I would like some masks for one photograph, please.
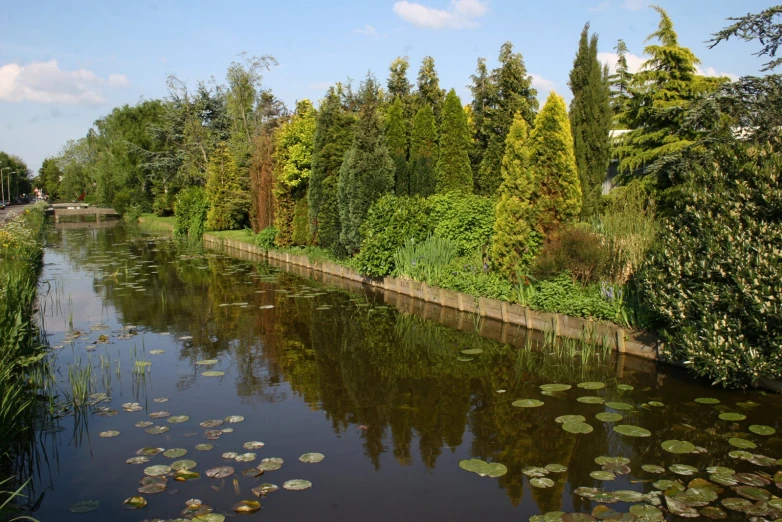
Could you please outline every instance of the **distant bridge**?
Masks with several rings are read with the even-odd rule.
[[[87,204],[79,203],[60,203],[50,205],[46,213],[54,216],[55,223],[59,223],[61,218],[65,218],[85,216],[94,216],[98,224],[102,219],[111,218],[120,218],[119,214],[112,208],[105,208],[91,207]]]

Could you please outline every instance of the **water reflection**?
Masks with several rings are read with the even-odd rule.
[[[591,511],[595,504],[573,492],[583,486],[651,492],[653,476],[641,470],[641,464],[688,464],[704,469],[712,464],[755,469],[751,464],[729,457],[729,436],[746,436],[746,426],[718,420],[715,412],[740,409],[753,417],[751,422],[779,427],[779,400],[756,393],[732,394],[706,389],[667,370],[635,372],[613,357],[593,356],[587,365],[568,353],[511,347],[388,308],[375,293],[351,294],[295,277],[267,265],[240,262],[215,253],[187,251],[168,240],[144,236],[121,226],[101,229],[58,229],[51,232],[46,276],[55,281],[52,331],[58,343],[74,327],[106,322],[112,329],[110,348],[119,348],[114,359],[92,361],[101,367],[100,389],[111,396],[130,386],[131,399],[154,411],[153,401],[167,381],[175,384],[168,392],[190,397],[184,405],[210,412],[254,411],[265,433],[308,446],[306,451],[317,451],[329,437],[360,442],[364,462],[350,462],[349,468],[362,470],[351,494],[360,499],[333,517],[345,519],[375,511],[371,499],[383,497],[370,478],[383,471],[433,493],[430,500],[413,502],[424,514],[428,508],[453,519],[484,518],[471,509],[491,509],[494,517],[513,519],[551,511]],[[584,394],[633,405],[621,423],[646,427],[654,433],[650,438],[624,437],[593,417],[607,407],[575,400]],[[632,460],[631,473],[605,484],[590,477],[600,455],[625,456]],[[469,456],[506,465],[509,473],[497,479],[478,478],[457,468],[458,461]],[[553,488],[530,487],[525,468],[560,463],[568,471],[550,474]],[[300,415],[300,405],[325,416],[325,422],[307,425],[312,431],[290,434],[283,423]],[[128,454],[151,442],[142,430],[127,427],[116,443]],[[568,414],[582,414],[595,431],[588,434],[567,433],[555,419]],[[660,448],[661,440],[686,439],[705,451],[674,457]],[[108,349],[92,343],[99,332],[91,332],[92,340],[62,350],[63,361]],[[195,361],[217,358],[226,377],[209,380]],[[410,512],[404,497],[385,509],[375,519],[393,519]],[[328,481],[318,485],[325,496],[334,495],[343,477],[337,465]],[[765,437],[759,451],[776,458],[782,456],[779,437]],[[554,382],[573,384],[572,390],[542,396],[539,385]],[[510,405],[517,398],[542,399],[544,407],[524,409]],[[159,347],[173,354],[169,364],[160,364],[148,352]],[[724,400],[717,406],[703,406],[691,401],[704,393]],[[574,385],[586,381],[606,382],[606,388],[596,391],[581,390]],[[499,507],[490,485],[498,485],[510,501]],[[59,443],[92,452],[76,435]],[[89,419],[76,415],[73,433],[84,433]],[[129,372],[138,360],[152,361],[151,370]],[[127,398],[112,398],[111,407],[117,409]],[[82,471],[94,471],[95,461],[81,464]],[[632,391],[618,390],[618,383],[632,383]],[[66,491],[72,486],[60,479],[56,486]],[[278,426],[264,420],[265,414],[278,419]],[[136,334],[123,338],[131,324]],[[463,350],[482,351],[476,355],[463,355]],[[185,443],[174,439],[167,447]]]

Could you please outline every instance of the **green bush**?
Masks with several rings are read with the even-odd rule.
[[[398,248],[394,256],[395,271],[397,275],[420,281],[435,281],[442,273],[457,257],[458,247],[456,243],[451,240],[429,235],[424,241],[408,240],[403,247]]]
[[[495,218],[496,200],[488,197],[469,194],[450,193],[445,195],[434,195],[427,199],[430,210],[430,218],[434,226],[434,234],[442,238],[448,239],[457,243],[459,256],[471,255],[476,251],[484,252],[490,245]]]
[[[275,245],[275,240],[279,231],[273,227],[267,227],[259,232],[254,239],[255,244],[260,247],[266,252],[267,252],[273,249]]]
[[[672,357],[685,362],[695,373],[727,386],[755,385],[762,377],[779,379],[782,374],[782,309],[779,302],[782,277],[782,175],[782,155],[739,143],[728,147],[713,147],[703,162],[691,161],[691,179],[681,191],[670,218],[663,219],[661,235],[639,276],[642,293],[670,344]]]
[[[540,282],[534,285],[535,290],[528,303],[530,308],[546,312],[557,313],[579,317],[588,317],[620,323],[624,323],[624,297],[622,288],[605,286],[601,287],[594,285],[583,287],[574,281],[570,273],[563,273],[553,278]]]
[[[454,262],[437,277],[428,283],[432,285],[478,297],[483,297],[509,301],[514,294],[514,290],[510,282],[495,272],[489,272],[478,261],[474,262],[461,258]]]
[[[392,273],[394,269],[394,253],[409,240],[422,241],[431,233],[431,229],[426,200],[417,196],[409,197],[401,197],[388,194],[373,203],[361,228],[362,243],[360,251],[355,258],[356,267],[361,274],[376,277],[381,277]]]
[[[208,211],[210,206],[205,190],[201,187],[193,186],[180,191],[177,196],[175,207],[175,214],[174,236],[181,239],[188,239],[191,241],[200,241],[203,234]]]
[[[588,284],[602,279],[608,272],[609,253],[602,241],[602,237],[586,226],[568,226],[555,236],[546,244],[538,257],[532,265],[532,274],[540,280],[568,271],[582,284]]]

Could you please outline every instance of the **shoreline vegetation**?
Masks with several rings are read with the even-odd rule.
[[[288,252],[342,264],[369,278],[396,277],[473,296],[507,301],[545,312],[612,322],[623,327],[655,332],[665,341],[669,356],[717,386],[743,388],[782,376],[782,314],[776,293],[780,281],[779,248],[782,238],[779,129],[782,125],[782,78],[773,72],[780,60],[763,65],[765,76],[734,79],[700,75],[697,55],[681,44],[672,19],[663,8],[651,6],[660,22],[643,50],[645,65],[633,73],[628,65],[629,48],[619,39],[614,65],[599,62],[599,39],[587,23],[574,39],[575,55],[569,77],[571,103],[555,92],[539,97],[521,54],[509,41],[502,45],[493,64],[481,57],[471,77],[471,100],[461,100],[454,89],[442,88],[433,57],[424,57],[415,76],[408,57],[396,57],[389,66],[385,84],[370,72],[357,86],[350,81],[331,85],[318,102],[305,99],[288,108],[263,82],[263,75],[278,64],[273,57],[244,54],[227,68],[225,83],[201,82],[191,86],[171,75],[168,97],[116,108],[97,122],[85,138],[68,142],[58,157],[47,160],[35,182],[55,199],[80,199],[112,207],[130,222],[149,212],[173,221],[174,237],[199,245],[204,232],[255,244],[264,251]],[[774,58],[780,38],[779,6],[728,21],[731,25],[713,35],[711,47],[736,39],[762,44],[756,56]]]

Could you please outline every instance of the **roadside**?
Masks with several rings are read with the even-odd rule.
[[[15,216],[21,213],[26,209],[34,207],[34,202],[29,204],[13,205],[6,207],[0,211],[0,227],[4,226],[5,223],[11,220]]]

